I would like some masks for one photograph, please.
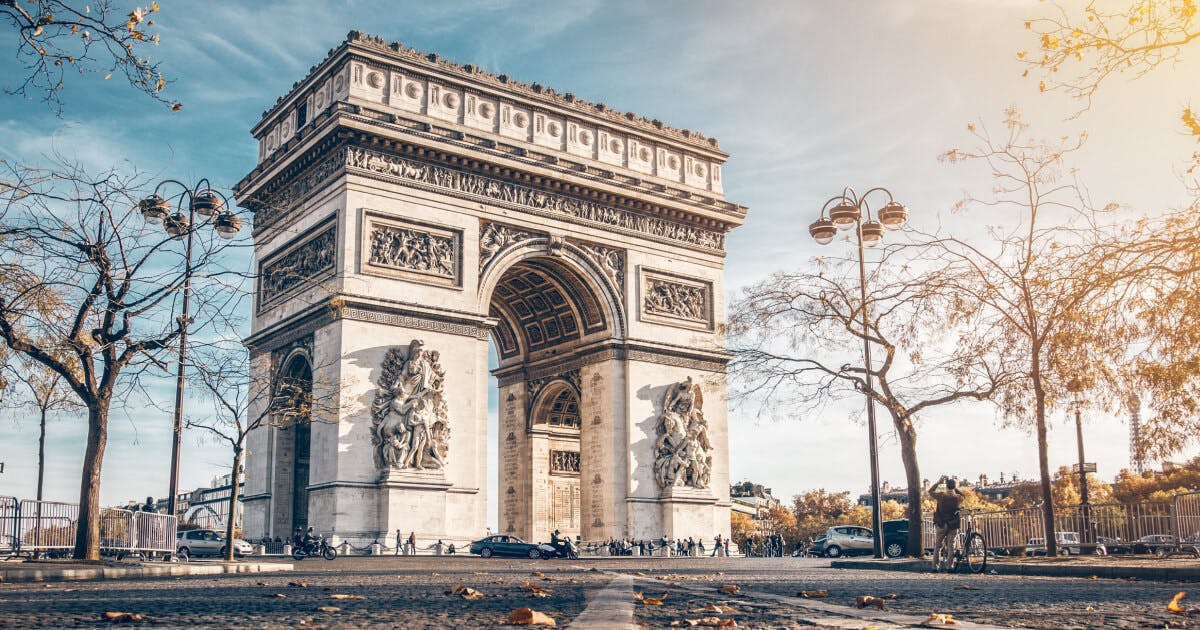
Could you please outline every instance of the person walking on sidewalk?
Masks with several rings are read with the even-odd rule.
[[[407,555],[416,555],[416,545],[415,532],[410,532],[407,543]]]
[[[960,518],[959,511],[963,498],[962,492],[958,490],[956,481],[943,475],[929,490],[929,494],[936,502],[936,508],[933,517],[933,521],[935,528],[935,536],[933,560],[933,568],[935,572],[942,571],[948,568],[953,549],[954,540],[960,527]],[[940,490],[944,483],[946,490]]]
[[[404,545],[404,538],[401,529],[397,527],[395,537],[395,555],[401,555]]]

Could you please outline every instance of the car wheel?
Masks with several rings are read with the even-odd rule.
[[[531,548],[528,553],[528,557],[531,559],[538,559],[542,558],[541,552],[536,548]]]
[[[904,555],[904,547],[899,543],[893,543],[886,545],[886,555],[890,558],[898,558]]]
[[[189,562],[190,558],[190,552],[187,547],[183,547],[178,550],[176,555],[179,561],[184,563]]]
[[[835,546],[830,546],[825,549],[825,553],[826,557],[831,558],[837,558],[841,556],[841,550],[838,546],[834,545]]]
[[[1070,556],[1071,552],[1070,548],[1065,547],[1060,550],[1060,551],[1063,556]]]
[[[480,556],[483,558],[491,558],[493,554],[492,548],[485,547],[480,550]]]

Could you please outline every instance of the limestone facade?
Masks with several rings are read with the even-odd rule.
[[[589,539],[729,535],[723,291],[724,234],[743,222],[746,208],[724,201],[720,167],[727,157],[713,140],[502,76],[498,77],[355,32],[270,109],[252,131],[259,142],[259,164],[235,189],[240,205],[252,209],[259,275],[250,348],[259,373],[309,372],[315,400],[311,423],[281,423],[250,434],[246,464],[245,535],[285,536],[297,524],[352,542],[384,539],[398,528],[423,540],[468,541],[482,536],[489,525],[530,540],[545,540],[554,528]],[[676,435],[695,436],[704,423],[706,483],[675,482],[662,486],[654,465],[668,451],[685,467],[696,440],[664,451],[661,440],[666,394],[688,379],[703,395],[703,414],[678,415]],[[500,523],[486,523],[488,439],[500,446]],[[488,345],[499,354],[499,435],[487,435]]]

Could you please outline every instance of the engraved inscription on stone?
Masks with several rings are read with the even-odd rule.
[[[662,410],[656,429],[654,475],[659,487],[685,486],[699,489],[708,488],[711,476],[713,446],[708,437],[706,420],[702,412],[703,398],[701,388],[689,377],[684,381],[670,385],[664,395]]]
[[[285,247],[284,253],[265,262],[260,269],[259,292],[259,307],[264,307],[317,278],[332,270],[336,260],[336,226],[331,224],[314,237],[298,245]]]
[[[576,451],[551,450],[550,453],[550,471],[553,473],[567,473],[578,474],[580,471],[580,453]]]
[[[363,245],[364,255],[363,272],[381,275],[398,276],[420,281],[458,286],[461,279],[461,232],[436,226],[406,222],[369,212],[364,212]]]
[[[652,321],[688,327],[710,329],[712,322],[712,285],[704,281],[642,270],[642,310],[643,318]]]

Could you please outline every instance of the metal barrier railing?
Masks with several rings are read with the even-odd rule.
[[[1078,534],[1080,543],[1087,544],[1102,540],[1110,546],[1123,551],[1133,551],[1132,543],[1145,536],[1170,534],[1185,539],[1192,536],[1200,543],[1200,491],[1175,496],[1171,501],[1065,506],[1056,507],[1054,531]],[[1046,538],[1042,509],[1036,507],[1011,510],[973,513],[975,527],[984,537],[990,549],[1014,549],[1028,546],[1031,539],[1040,539],[1043,545]],[[931,516],[924,516],[924,548],[932,548],[935,535]]]
[[[11,552],[19,548],[19,531],[18,526],[20,502],[14,497],[0,497],[0,552]]]
[[[26,553],[33,554],[69,549],[74,546],[79,512],[78,505],[69,503],[29,500],[22,501],[7,497],[0,497],[0,534],[5,542],[0,543],[0,549],[12,553]],[[108,554],[153,553],[174,553],[177,518],[169,515],[120,509],[102,508],[99,520],[101,553]]]

